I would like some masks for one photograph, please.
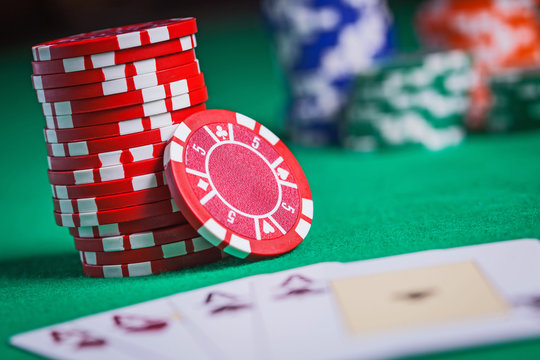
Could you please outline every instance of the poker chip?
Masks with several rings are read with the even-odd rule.
[[[35,61],[44,61],[105,52],[136,47],[169,40],[195,33],[197,30],[195,18],[174,18],[165,20],[155,21],[101,30],[75,35],[36,45],[32,47],[33,57]]]
[[[134,263],[156,260],[172,258],[189,254],[195,252],[201,251],[214,247],[200,236],[192,239],[186,239],[152,247],[112,252],[102,252],[80,251],[81,258],[84,263],[90,265],[110,265]]]
[[[172,199],[152,203],[128,207],[94,212],[74,213],[64,213],[54,212],[56,222],[59,226],[70,227],[93,226],[104,225],[108,224],[138,220],[149,217],[163,215],[178,211],[176,204]]]
[[[163,172],[156,172],[133,177],[131,178],[126,178],[104,182],[100,182],[88,184],[76,185],[57,185],[51,184],[53,196],[59,199],[73,199],[95,197],[112,195],[136,191],[153,188],[160,186],[166,185],[165,176]]]
[[[136,263],[112,265],[89,265],[83,262],[82,265],[84,274],[88,276],[105,278],[128,277],[133,277],[144,276],[183,269],[208,264],[221,260],[224,256],[223,252],[216,248],[209,248],[199,252],[195,252],[185,255],[167,259],[147,261]]]
[[[92,168],[99,168],[127,164],[144,160],[149,160],[161,156],[166,145],[166,142],[141,146],[129,149],[119,150],[108,152],[88,155],[69,157],[52,157],[48,156],[48,166],[50,170],[57,171],[71,171]]]
[[[57,128],[61,129],[77,127],[83,127],[108,123],[150,116],[182,109],[203,103],[208,99],[207,91],[204,87],[185,94],[146,103],[99,111],[83,113],[78,113],[62,115],[50,115],[57,112],[63,113],[71,111],[69,108],[60,108],[48,107],[42,103],[48,128],[53,129]]]
[[[124,135],[135,134],[143,140],[146,136],[152,137],[150,130],[162,128],[181,122],[186,117],[195,112],[206,109],[206,105],[203,103],[172,112],[167,112],[152,116],[121,121],[92,126],[87,126],[65,129],[55,129],[45,128],[44,133],[45,139],[48,144],[67,143],[62,145],[65,154],[71,154],[73,148],[78,147],[77,143],[82,142],[86,143],[81,145],[81,149],[87,148],[86,144],[88,140],[101,140],[107,142],[114,139],[104,139],[107,138],[115,138]],[[111,151],[111,148],[104,149],[100,147],[93,153]],[[86,155],[92,153],[82,150],[75,153],[79,155]],[[134,136],[128,141],[136,141]],[[49,150],[49,155],[56,153]],[[53,121],[53,127],[58,127]],[[140,140],[137,144],[143,144]],[[101,143],[96,141],[95,144]],[[156,130],[155,134],[159,133]]]
[[[48,171],[49,182],[54,185],[78,185],[98,183],[105,184],[110,181],[132,178],[143,175],[157,172],[163,170],[163,162],[161,157],[154,158],[130,163],[91,169],[86,169],[70,171]]]
[[[179,212],[175,212],[160,216],[154,216],[138,220],[104,225],[80,227],[72,227],[68,228],[70,234],[74,237],[88,238],[105,237],[127,235],[155,230],[176,225],[186,224],[186,221],[183,215]]]
[[[130,250],[148,248],[159,246],[182,240],[198,237],[198,233],[188,224],[182,224],[155,230],[125,235],[87,238],[81,237],[74,237],[75,244],[75,248],[80,251],[91,252],[120,252]]]
[[[136,90],[144,89],[170,83],[179,80],[193,77],[200,73],[199,65],[197,61],[182,66],[166,69],[155,72],[150,72],[136,76],[95,83],[67,87],[37,90],[36,91],[39,103],[52,102],[71,101],[98,97],[121,103],[127,97],[113,97],[110,95],[132,92]],[[151,92],[156,90],[147,90]]]
[[[167,200],[171,198],[170,192],[167,186],[162,186],[154,188],[120,194],[100,197],[73,199],[59,199],[53,198],[53,204],[55,212],[66,213],[73,213],[94,212],[129,207],[137,205],[145,204],[163,200]]]
[[[194,49],[182,52],[158,57],[107,67],[70,73],[65,73],[42,75],[32,75],[32,83],[35,90],[69,87],[87,84],[104,82],[117,79],[127,78],[148,73],[152,73],[188,64],[196,60]]]
[[[309,186],[301,167],[282,141],[269,130],[252,119],[234,112],[223,110],[205,110],[189,116],[178,127],[165,151],[165,172],[172,195],[189,223],[209,242],[231,255],[252,260],[279,255],[292,250],[306,237],[311,225],[313,214],[313,203]]]
[[[76,72],[87,70],[102,68],[115,65],[128,63],[184,51],[192,49],[196,47],[196,40],[195,35],[188,35],[180,38],[138,47],[98,53],[92,55],[88,55],[45,61],[36,61],[32,62],[32,67],[34,75],[39,75]]]

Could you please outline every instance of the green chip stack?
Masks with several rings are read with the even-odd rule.
[[[492,93],[492,105],[489,116],[487,120],[487,130],[495,132],[503,132],[525,130],[536,128],[540,128],[540,69],[526,69],[521,70],[516,70],[495,76],[490,79],[490,86]]]
[[[459,144],[466,134],[463,125],[463,118],[468,106],[472,72],[470,57],[463,51],[450,51],[424,55],[402,57],[358,75],[351,98],[342,116],[341,139],[344,146],[352,150],[369,152],[384,148],[401,146],[420,145],[430,150],[437,150]]]

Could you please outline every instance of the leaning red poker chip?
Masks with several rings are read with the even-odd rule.
[[[143,232],[126,235],[122,235],[105,237],[95,237],[91,238],[75,237],[75,248],[80,251],[93,252],[119,252],[128,250],[148,248],[167,244],[187,239],[191,239],[199,236],[197,232],[188,224],[182,224],[150,231]]]
[[[163,170],[163,158],[160,157],[126,164],[117,165],[91,169],[86,169],[70,171],[48,171],[49,182],[54,185],[79,185],[97,183],[103,183],[116,180],[130,178],[146,174],[158,172]]]
[[[32,66],[34,75],[39,75],[63,73],[67,73],[100,68],[137,61],[150,58],[181,52],[193,49],[196,45],[196,40],[195,35],[190,35],[179,38],[134,48],[105,52],[89,55],[45,61],[33,61]]]
[[[67,115],[91,112],[106,110],[141,104],[185,94],[195,90],[203,88],[205,84],[203,74],[200,74],[193,77],[178,80],[168,83],[147,88],[106,96],[75,100],[49,103],[42,103],[43,112],[53,112],[57,115]]]
[[[188,64],[196,60],[194,49],[182,52],[166,55],[154,58],[147,59],[101,68],[81,71],[70,73],[65,73],[42,75],[32,75],[32,81],[34,89],[38,90],[77,86],[85,84],[98,83],[117,79],[121,79],[171,68]]]
[[[44,108],[45,112],[53,115],[46,115],[46,120],[48,128],[54,128],[63,129],[77,127],[84,127],[109,123],[114,123],[119,121],[155,115],[187,108],[205,102],[208,98],[207,89],[204,87],[185,94],[147,103],[128,106],[93,112],[73,114],[69,115],[55,115],[56,109],[52,107]]]
[[[116,265],[89,265],[82,262],[83,273],[88,276],[104,278],[133,277],[144,276],[183,269],[211,263],[221,260],[224,256],[223,252],[216,248],[211,248],[181,256],[165,259],[135,263]]]
[[[68,157],[47,157],[49,169],[55,171],[71,171],[95,168],[101,168],[126,164],[162,157],[166,142],[159,143],[141,146],[129,149],[119,150],[108,152],[88,155]]]
[[[153,247],[111,252],[96,252],[80,251],[81,258],[85,264],[92,265],[112,265],[142,262],[156,260],[172,258],[212,248],[214,247],[200,236],[193,239],[185,239]]]
[[[55,212],[66,213],[74,213],[95,212],[128,207],[171,199],[171,195],[167,186],[159,186],[159,187],[132,192],[107,196],[76,199],[59,199],[53,198],[53,204]]]
[[[104,154],[125,149],[132,146],[137,147],[155,144],[169,140],[176,129],[177,125],[173,125],[137,133],[94,140],[65,143],[46,143],[49,156],[58,157],[76,157],[95,154]]]
[[[292,250],[306,237],[311,225],[313,213],[313,203],[308,183],[300,166],[292,154],[279,138],[266,128],[250,118],[234,112],[223,110],[206,110],[187,117],[178,127],[165,151],[165,172],[171,193],[187,220],[204,238],[227,253],[242,258],[255,259],[278,255]]]
[[[54,129],[59,125],[52,123],[53,129],[48,128],[44,129],[45,140],[48,144],[67,143],[61,145],[65,149],[62,155],[54,155],[61,149],[49,150],[49,154],[53,156],[72,156],[111,151],[109,147],[102,147],[95,145],[94,150],[85,150],[89,145],[89,141],[98,139],[108,143],[110,139],[104,138],[112,138],[132,134],[136,134],[143,137],[137,144],[145,144],[149,143],[144,140],[144,136],[152,136],[149,130],[162,129],[178,123],[182,121],[191,114],[205,109],[206,105],[203,103],[197,105],[171,112],[167,112],[151,116],[98,125],[65,129]],[[135,141],[135,137],[131,141]],[[94,144],[98,144],[97,140]]]
[[[32,47],[33,57],[35,61],[45,61],[105,52],[143,46],[149,44],[161,42],[189,35],[197,32],[196,22],[195,18],[175,18],[106,29],[85,33],[75,35],[39,44]]]
[[[53,197],[60,199],[73,199],[93,197],[106,196],[153,188],[160,186],[166,185],[166,181],[163,172],[156,172],[133,177],[110,181],[79,185],[51,185]]]
[[[155,72],[151,72],[131,77],[118,79],[95,83],[59,88],[36,90],[37,98],[40,103],[47,103],[87,99],[99,97],[103,97],[121,102],[123,98],[119,97],[112,97],[111,95],[126,93],[137,90],[149,88],[196,76],[200,73],[198,61],[193,62],[182,66],[166,69]]]
[[[65,213],[54,212],[56,223],[60,226],[70,227],[93,226],[103,225],[121,222],[132,221],[154,216],[163,215],[179,211],[172,199],[124,208],[94,212],[78,213]]]
[[[69,233],[75,237],[88,238],[105,237],[127,235],[144,232],[177,225],[186,224],[185,218],[183,216],[180,212],[175,212],[164,215],[145,218],[138,220],[97,226],[75,227],[69,227]]]

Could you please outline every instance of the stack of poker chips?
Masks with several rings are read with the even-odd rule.
[[[487,118],[486,127],[488,131],[501,132],[515,131],[532,129],[540,127],[540,68],[532,68],[530,69],[517,69],[503,73],[492,77],[489,82],[492,95],[492,105],[490,109],[490,113]]]
[[[132,276],[153,274],[215,261],[221,257],[186,221],[172,199],[164,176],[163,153],[167,143],[177,127],[187,116],[205,109],[207,94],[204,79],[194,52],[196,27],[195,18],[185,18],[152,22],[82,34],[33,46],[33,83],[46,120],[45,136],[48,153],[49,179],[52,187],[55,219],[58,225],[68,227],[80,252],[84,274],[97,277]]]
[[[336,142],[339,117],[341,111],[348,98],[356,74],[393,53],[393,23],[386,0],[303,0],[299,1],[279,0],[266,0],[262,3],[274,41],[277,55],[282,70],[286,78],[289,94],[286,122],[287,131],[294,142],[309,146],[320,146]]]
[[[489,77],[511,69],[539,66],[540,62],[540,26],[536,0],[505,1],[495,0],[430,0],[425,2],[418,12],[416,18],[416,23],[420,37],[425,44],[437,49],[451,49],[458,48],[471,52],[473,57],[476,80],[471,91],[471,105],[467,115],[467,124],[470,129],[483,130],[489,121],[488,112],[491,101],[490,96]]]
[[[350,149],[367,152],[385,148],[409,145],[419,145],[434,151],[460,143],[464,137],[463,118],[469,103],[468,98],[471,81],[471,62],[469,57],[464,51],[454,51],[399,57],[386,64],[372,69],[358,76],[350,101],[345,110],[342,118],[341,137],[344,146]]]

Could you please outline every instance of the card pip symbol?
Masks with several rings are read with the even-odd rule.
[[[217,314],[233,312],[237,312],[243,310],[249,309],[253,306],[246,301],[244,301],[235,295],[217,291],[213,291],[208,294],[204,302],[207,305],[211,307],[210,312],[212,315]]]
[[[398,300],[415,302],[419,302],[435,295],[437,291],[433,288],[429,288],[431,289],[417,290],[413,290],[405,292],[401,292],[395,295],[395,298]]]
[[[139,332],[154,331],[161,330],[167,327],[167,322],[163,320],[159,319],[153,319],[138,315],[113,315],[113,321],[116,327],[128,332]]]
[[[55,343],[74,343],[78,349],[90,348],[101,347],[106,345],[108,341],[102,338],[95,337],[91,335],[85,331],[79,330],[73,329],[75,330],[52,330],[50,334],[52,338]]]
[[[285,291],[278,295],[275,299],[282,299],[302,296],[307,295],[319,294],[325,292],[325,289],[320,287],[315,281],[309,278],[299,274],[293,274],[286,279],[279,287],[279,291]]]

